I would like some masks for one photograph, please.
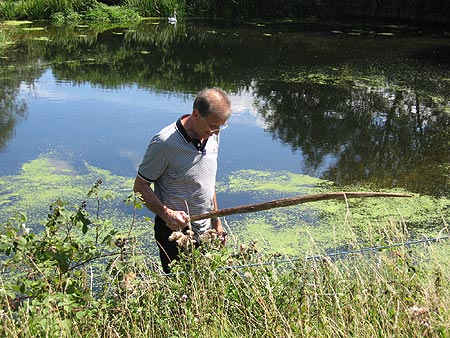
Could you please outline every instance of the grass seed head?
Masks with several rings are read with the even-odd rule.
[[[214,242],[218,237],[217,233],[215,229],[208,229],[201,235],[200,236],[200,240],[202,243],[206,243],[210,244]]]

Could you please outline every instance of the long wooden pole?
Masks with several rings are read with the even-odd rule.
[[[413,195],[396,193],[372,192],[336,192],[332,193],[318,194],[303,196],[299,196],[290,198],[286,198],[260,203],[246,205],[228,208],[215,211],[203,214],[190,216],[190,220],[193,221],[217,217],[227,216],[235,214],[254,212],[275,208],[295,205],[309,202],[334,199],[362,198],[373,197],[411,197]]]

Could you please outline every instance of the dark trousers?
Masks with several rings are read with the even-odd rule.
[[[167,227],[163,219],[156,215],[155,220],[154,228],[155,234],[155,239],[157,243],[159,250],[159,254],[163,269],[164,273],[170,273],[170,264],[172,260],[178,260],[179,256],[179,249],[175,241],[169,241],[169,237],[173,231]]]

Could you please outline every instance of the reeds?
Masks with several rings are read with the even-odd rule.
[[[116,21],[123,20],[138,19],[138,14],[129,7],[121,6],[108,6],[95,0],[26,0],[18,1],[9,0],[5,1],[0,1],[0,19],[17,20],[48,20],[61,21],[61,18],[66,18],[66,22],[71,22],[76,17],[77,21],[84,20],[92,20],[103,21],[107,20]]]
[[[186,11],[185,2],[180,0],[124,0],[122,3],[123,6],[136,10],[141,16],[146,17],[166,17],[173,14],[174,10],[178,13],[183,15]]]
[[[411,247],[403,246],[367,253],[349,254],[339,259],[321,256],[298,257],[281,261],[258,252],[256,245],[231,245],[235,250],[212,246],[206,251],[193,250],[174,266],[172,275],[164,275],[139,259],[130,264],[116,265],[114,272],[104,280],[106,286],[101,297],[93,298],[82,308],[61,304],[40,304],[40,310],[29,300],[19,305],[6,302],[7,298],[2,298],[3,308],[0,312],[0,335],[11,337],[49,336],[72,337],[239,337],[250,336],[261,337],[446,337],[450,332],[450,271],[449,267],[450,245],[446,240],[434,244]],[[408,241],[402,229],[397,229],[392,224],[380,231],[387,243],[403,243]]]

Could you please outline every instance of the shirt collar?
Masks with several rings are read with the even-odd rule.
[[[181,121],[184,118],[188,116],[189,115],[182,115],[176,122],[176,126],[178,130],[181,134],[187,143],[192,143],[197,150],[202,151],[203,151],[206,145],[208,139],[204,140],[203,144],[202,141],[198,139],[195,139],[189,136],[184,127]]]

